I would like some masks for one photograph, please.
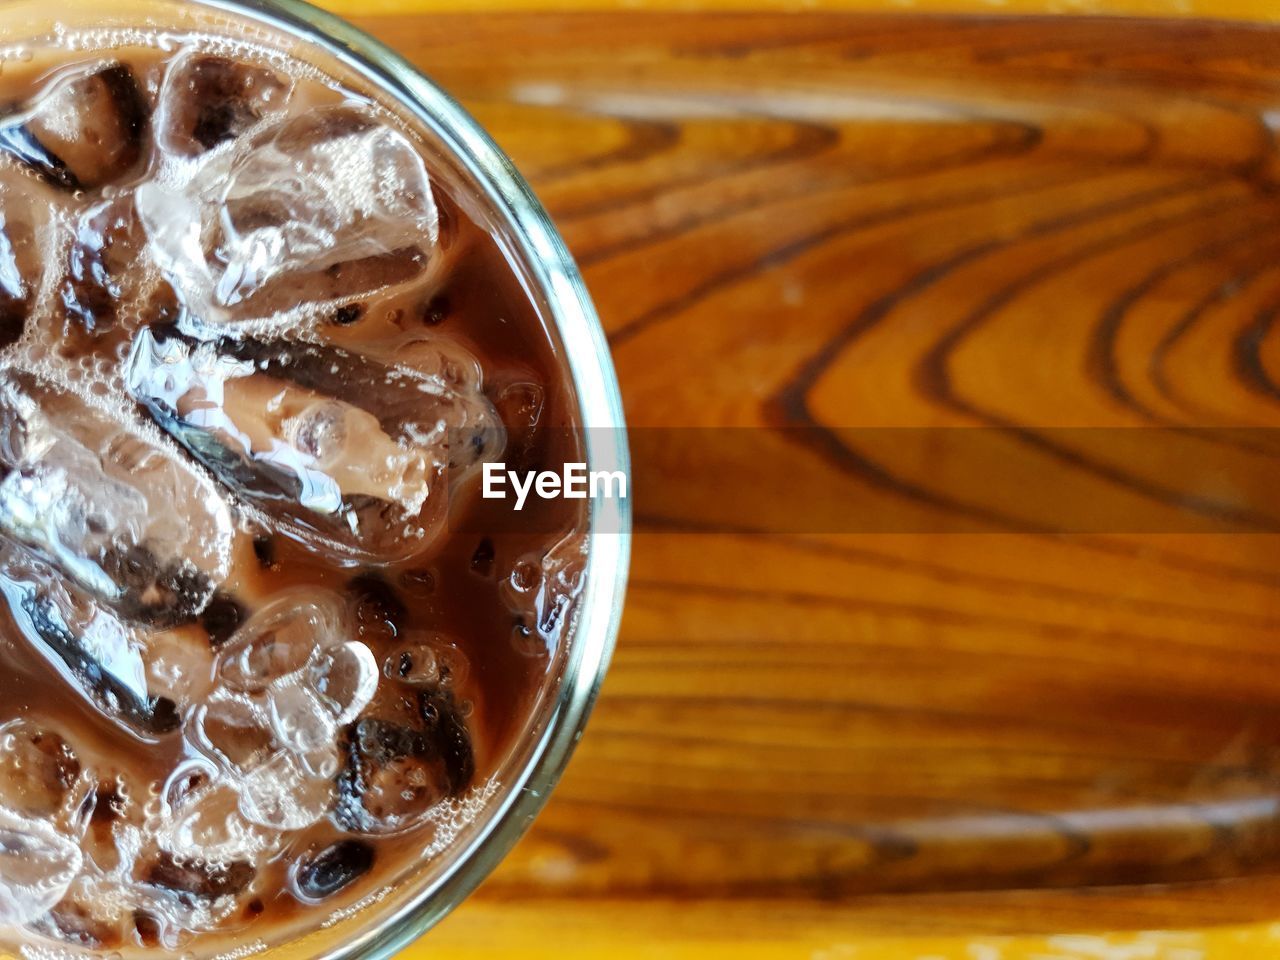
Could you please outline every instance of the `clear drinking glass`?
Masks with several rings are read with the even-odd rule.
[[[58,0],[8,0],[0,6],[0,45],[24,47],[38,57],[41,37],[58,30],[152,31],[234,33],[284,50],[331,72],[356,76],[413,126],[428,146],[433,175],[446,175],[457,197],[468,196],[472,210],[502,243],[562,353],[576,395],[588,471],[628,469],[628,455],[620,393],[604,335],[580,274],[549,218],[506,156],[454,100],[389,48],[340,19],[297,0]],[[628,499],[588,499],[588,554],[585,581],[570,627],[525,730],[496,777],[499,788],[483,812],[442,856],[392,880],[386,896],[336,921],[293,932],[282,942],[253,941],[237,948],[236,958],[264,952],[282,960],[385,958],[430,928],[471,892],[513,846],[540,809],[561,774],[582,731],[608,665],[621,614],[630,548],[630,508]]]

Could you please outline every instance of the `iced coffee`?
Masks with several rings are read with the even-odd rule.
[[[583,569],[582,503],[542,503],[488,535],[476,474],[488,460],[533,470],[574,458],[575,403],[555,344],[501,235],[469,195],[466,179],[445,171],[407,119],[356,80],[232,34],[59,33],[0,53],[0,633],[0,923],[5,941],[107,951],[183,950],[307,927],[370,899],[408,869],[443,857],[493,794],[502,761],[522,734],[566,630]]]

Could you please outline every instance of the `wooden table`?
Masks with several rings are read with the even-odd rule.
[[[1275,957],[1280,913],[1280,556],[1274,534],[1148,534],[1011,532],[753,535],[730,488],[708,518],[641,516],[624,630],[602,700],[567,775],[529,835],[475,897],[409,952],[414,957],[498,957],[1128,958]],[[1280,293],[1280,34],[1266,28],[1181,22],[912,20],[884,16],[599,14],[379,16],[362,21],[462,99],[526,173],[578,258],[612,340],[630,422],[638,427],[962,427],[1001,422],[1041,427],[1276,426]],[[851,498],[896,497],[835,456],[799,446],[791,454],[808,481]]]

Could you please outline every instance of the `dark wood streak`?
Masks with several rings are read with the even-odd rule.
[[[784,125],[795,134],[793,141],[773,151],[766,151],[743,162],[708,176],[694,176],[671,179],[659,185],[611,196],[605,200],[559,205],[555,213],[561,222],[569,222],[584,217],[611,213],[630,205],[653,201],[676,189],[715,185],[724,177],[814,157],[836,146],[840,139],[838,131],[824,125],[794,121],[752,113],[745,115],[758,119],[768,119]],[[599,248],[592,251],[591,257],[582,259],[583,264],[604,259],[633,248],[627,245],[620,245],[614,248]],[[681,230],[716,222],[711,218],[691,220],[681,226]],[[748,207],[729,207],[721,216],[740,211]],[[662,233],[646,239],[650,242],[661,238]]]
[[[1280,303],[1276,303],[1258,312],[1251,323],[1246,326],[1235,339],[1233,352],[1234,370],[1241,382],[1256,393],[1273,401],[1280,401],[1280,388],[1270,376],[1261,362],[1260,351],[1261,347],[1273,330],[1280,315]]]
[[[1211,308],[1223,305],[1259,277],[1278,264],[1268,245],[1261,248],[1266,255],[1256,264],[1231,276],[1190,306],[1176,324],[1165,333],[1152,351],[1148,372],[1152,384],[1164,398],[1177,406],[1186,415],[1200,419],[1205,416],[1205,412],[1187,404],[1176,389],[1167,372],[1165,364],[1169,355],[1197,326]]]
[[[921,163],[906,163],[885,177],[853,182],[865,183],[880,180],[897,180],[935,173],[950,167],[963,167],[979,161],[987,162],[1002,155],[1014,156],[1033,148],[1041,133],[1035,128],[1016,124],[1002,124],[999,128],[1002,133],[999,144],[958,151],[954,154]],[[759,208],[759,203],[729,204],[711,216],[686,220],[679,228],[657,231],[637,241],[589,250],[579,259],[585,267],[621,254],[643,249],[691,229],[710,226]],[[922,205],[904,205],[900,210],[884,212],[883,219],[867,218],[847,224],[844,230],[823,232],[776,253],[768,262],[758,262],[748,266],[753,270],[781,263],[845,233],[927,209]],[[690,294],[688,299],[675,301],[634,319],[626,326],[611,335],[615,338],[633,337],[645,327],[661,320],[733,281],[738,274],[719,277],[720,285],[702,288]],[[784,187],[775,192],[765,203],[772,204],[786,197],[789,191]],[[606,213],[617,209],[621,205],[611,202],[595,208],[592,213]],[[943,203],[933,203],[926,208],[932,210],[946,207]],[[831,139],[839,139],[836,131],[827,131]],[[957,203],[973,202],[957,197]],[[671,187],[687,185],[674,182]],[[991,198],[990,192],[981,199]],[[657,198],[652,192],[648,199]]]
[[[628,139],[624,144],[612,150],[563,164],[550,166],[542,170],[540,178],[544,183],[550,183],[586,172],[606,168],[616,163],[641,161],[676,148],[682,137],[682,129],[678,124],[667,122],[628,120],[625,126],[628,132]]]

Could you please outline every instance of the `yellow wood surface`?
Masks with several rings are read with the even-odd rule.
[[[756,11],[807,12],[812,10],[879,13],[887,10],[971,14],[1071,14],[1227,18],[1270,21],[1280,19],[1280,5],[1273,0],[322,0],[320,5],[348,17],[403,14],[526,11],[546,12],[630,10],[637,11]]]
[[[1280,554],[1272,537],[786,536],[678,532],[689,518],[641,517],[624,634],[600,706],[565,780],[526,839],[475,896],[406,955],[451,957],[886,960],[1260,960],[1280,956],[1280,848],[1275,785],[1280,776]],[[1274,402],[1240,371],[1280,365],[1271,337],[1241,338],[1277,301],[1275,106],[1280,99],[1280,35],[1256,28],[1133,23],[929,21],[816,14],[444,14],[437,5],[386,0],[388,13],[359,20],[462,98],[527,174],[579,259],[614,346],[630,420],[639,426],[775,425],[799,414],[825,424],[971,424],[979,408],[1034,422],[1135,426],[1141,408],[1176,422],[1278,423]],[[980,336],[951,352],[945,390],[918,375],[939,334],[979,310],[988,320]],[[1103,321],[1116,323],[1114,384],[1101,382],[1085,335]],[[1135,4],[1107,8],[1268,15],[1267,4]],[[834,491],[859,481],[820,461],[810,474]],[[733,513],[732,489],[705,506]]]

